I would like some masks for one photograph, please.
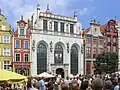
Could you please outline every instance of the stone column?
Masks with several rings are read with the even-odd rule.
[[[51,72],[55,77],[56,74],[56,70],[55,72],[56,69],[53,65],[51,68]]]
[[[58,22],[58,32],[62,31],[61,30],[60,26],[60,22]]]
[[[65,79],[68,75],[69,77],[68,72],[68,66],[66,66],[64,70],[64,77]]]
[[[80,53],[80,65],[79,69],[80,67],[79,74],[84,74],[84,67],[83,69],[84,65],[83,53]]]
[[[32,48],[32,54],[31,67],[31,74],[33,75],[37,74],[37,54],[36,56],[37,52],[37,48],[38,47],[34,47],[34,51]],[[34,45],[36,46],[36,44]],[[33,41],[33,40],[32,39],[32,41]]]

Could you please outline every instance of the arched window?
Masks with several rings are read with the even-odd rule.
[[[37,74],[39,74],[43,72],[46,72],[47,70],[47,50],[46,46],[42,43],[40,43],[37,48]]]
[[[54,58],[55,64],[62,64],[63,62],[63,49],[61,45],[59,44],[58,43],[55,47],[54,52]]]
[[[71,49],[71,74],[75,74],[74,75],[78,74],[78,50],[76,46],[74,44]]]

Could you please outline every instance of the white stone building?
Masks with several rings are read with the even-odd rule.
[[[77,17],[76,13],[74,13],[74,17],[68,17],[57,15],[54,14],[50,12],[48,4],[46,12],[40,12],[40,6],[38,3],[37,8],[37,12],[35,13],[34,14],[32,18],[33,24],[32,22],[33,28],[31,28],[31,37],[32,43],[31,47],[32,50],[31,55],[32,53],[31,73],[34,74],[39,74],[46,71],[49,72],[50,72],[55,75],[57,74],[61,74],[63,78],[71,74],[83,74],[83,56],[82,49],[83,41],[81,33],[82,33],[82,29],[81,31],[82,25],[79,23],[77,23]]]

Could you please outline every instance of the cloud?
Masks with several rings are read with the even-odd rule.
[[[35,8],[33,7],[35,6],[25,4],[24,7],[19,8],[15,9],[13,13],[14,15],[14,16],[18,17],[20,15],[24,15],[26,17],[24,18],[31,16],[29,15],[31,11],[32,12],[33,12]]]
[[[96,0],[89,0],[90,2],[94,2]]]
[[[38,2],[38,0],[0,0],[0,7],[5,15],[8,19],[8,21],[11,25],[12,24],[13,27],[16,27],[16,24],[17,20],[20,20],[20,16],[23,15],[25,20],[29,19],[27,18],[29,17],[33,14],[32,13],[36,11],[36,6]],[[46,9],[47,4],[49,4],[50,8],[50,11],[57,14],[68,16],[73,16],[73,12],[77,10],[79,14],[78,15],[82,16],[88,13],[89,12],[88,7],[78,10],[79,7],[75,7],[80,5],[78,4],[83,0],[39,0],[40,4],[40,7],[41,11],[45,11]],[[78,1],[80,2],[76,4],[78,5],[74,4],[74,2],[78,2]]]
[[[83,16],[85,14],[88,12],[88,8],[83,8],[83,9],[79,11],[79,15]]]
[[[96,7],[92,7],[90,8],[85,8],[78,10],[78,17],[80,15],[81,16],[90,14],[96,10]]]
[[[4,14],[9,18],[7,19],[11,18],[15,19],[12,21],[12,23],[16,21],[17,20],[19,20],[21,15],[23,15],[25,19],[26,19],[31,16],[34,11],[36,10],[36,6],[38,1],[36,0],[0,0],[0,5],[1,3],[0,7],[4,12]],[[67,12],[63,9],[66,8],[67,8],[67,7],[71,1],[72,0],[39,0],[41,9],[42,12],[44,10],[45,11],[47,3],[48,4],[50,4],[50,10],[56,13],[62,13],[62,11]],[[16,25],[15,23],[14,25]],[[10,22],[11,24],[11,21]]]
[[[93,7],[92,6],[91,11],[93,11],[97,8],[95,7]]]
[[[89,2],[94,2],[96,0],[82,0],[80,1]]]

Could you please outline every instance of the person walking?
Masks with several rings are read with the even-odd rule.
[[[44,83],[44,78],[43,76],[39,82],[39,85],[40,89],[38,90],[46,90],[45,81]]]

